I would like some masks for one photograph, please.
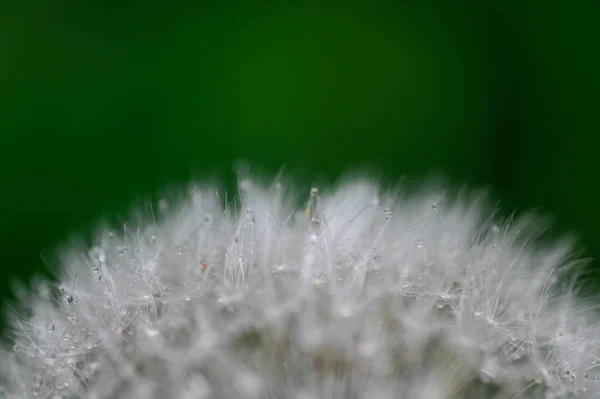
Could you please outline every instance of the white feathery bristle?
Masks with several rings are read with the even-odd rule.
[[[574,288],[572,275],[582,263],[572,259],[571,242],[563,239],[550,245],[539,243],[540,221],[534,217],[505,222],[495,221],[483,195],[455,194],[435,181],[410,192],[401,186],[385,190],[368,178],[348,177],[332,187],[309,187],[302,194],[304,206],[296,207],[297,198],[280,179],[268,188],[247,179],[240,181],[238,198],[230,203],[222,192],[200,185],[191,187],[181,201],[160,200],[154,210],[117,230],[100,229],[91,248],[72,246],[63,252],[59,283],[37,282],[30,291],[19,292],[19,301],[13,310],[11,343],[3,346],[0,367],[0,398],[223,398],[364,399],[542,398],[600,398],[600,330],[597,312]]]

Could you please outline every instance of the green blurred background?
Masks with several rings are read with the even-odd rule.
[[[40,254],[65,239],[71,231],[88,231],[101,216],[126,210],[137,197],[153,194],[163,186],[214,172],[231,179],[233,161],[240,158],[273,173],[285,162],[292,176],[308,179],[315,174],[333,179],[349,165],[369,164],[390,178],[438,171],[457,182],[491,186],[505,211],[535,207],[557,216],[556,231],[575,231],[588,256],[599,256],[600,228],[596,196],[600,123],[599,111],[598,2],[493,2],[368,2],[336,6],[315,1],[287,2],[224,2],[217,6],[191,2],[28,0],[0,7],[0,292],[8,296],[11,278],[25,279],[45,269]]]

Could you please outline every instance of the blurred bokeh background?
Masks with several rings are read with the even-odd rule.
[[[71,231],[88,231],[101,216],[126,210],[134,199],[153,194],[162,187],[211,172],[230,179],[234,160],[241,158],[273,174],[284,162],[292,176],[308,179],[315,174],[333,180],[348,166],[366,163],[390,178],[439,171],[454,182],[490,186],[504,211],[521,211],[534,207],[556,216],[555,232],[576,232],[586,256],[600,256],[600,219],[595,191],[598,180],[600,140],[598,29],[599,2],[414,2],[376,1],[336,6],[315,1],[227,2],[209,6],[203,2],[27,0],[0,5],[0,292],[7,297],[12,279],[25,279],[45,269],[40,254],[64,240]]]

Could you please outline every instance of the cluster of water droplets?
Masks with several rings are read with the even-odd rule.
[[[0,370],[1,395],[7,398],[33,397],[48,398],[104,397],[153,398],[389,398],[402,397],[419,399],[540,397],[545,398],[600,398],[600,332],[595,311],[578,298],[574,288],[561,277],[574,266],[569,264],[570,244],[561,240],[550,247],[537,247],[534,239],[539,229],[534,218],[501,224],[488,219],[481,195],[451,196],[437,183],[407,195],[400,188],[384,191],[368,180],[348,179],[329,193],[310,188],[306,205],[297,211],[293,196],[280,181],[266,189],[246,180],[240,182],[239,197],[231,201],[215,190],[192,187],[182,201],[160,200],[155,208],[120,231],[101,229],[91,248],[73,247],[64,252],[60,284],[36,283],[32,292],[21,293],[21,305],[29,316],[14,307],[12,343],[4,349]]]

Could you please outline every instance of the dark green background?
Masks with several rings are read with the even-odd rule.
[[[362,5],[335,6],[316,1],[286,2],[225,2],[218,6],[134,1],[21,1],[0,8],[0,290],[7,295],[10,277],[25,279],[44,268],[39,254],[61,242],[71,231],[87,231],[100,216],[124,211],[136,197],[153,194],[166,184],[213,172],[230,179],[232,162],[240,157],[273,173],[286,162],[292,175],[308,180],[314,173],[333,179],[348,165],[370,164],[391,178],[440,171],[454,181],[490,185],[506,211],[538,207],[557,216],[556,231],[576,231],[590,256],[598,256],[600,233],[596,193],[599,149],[598,56],[597,2],[575,2],[566,6],[547,2],[438,2],[366,2]]]

